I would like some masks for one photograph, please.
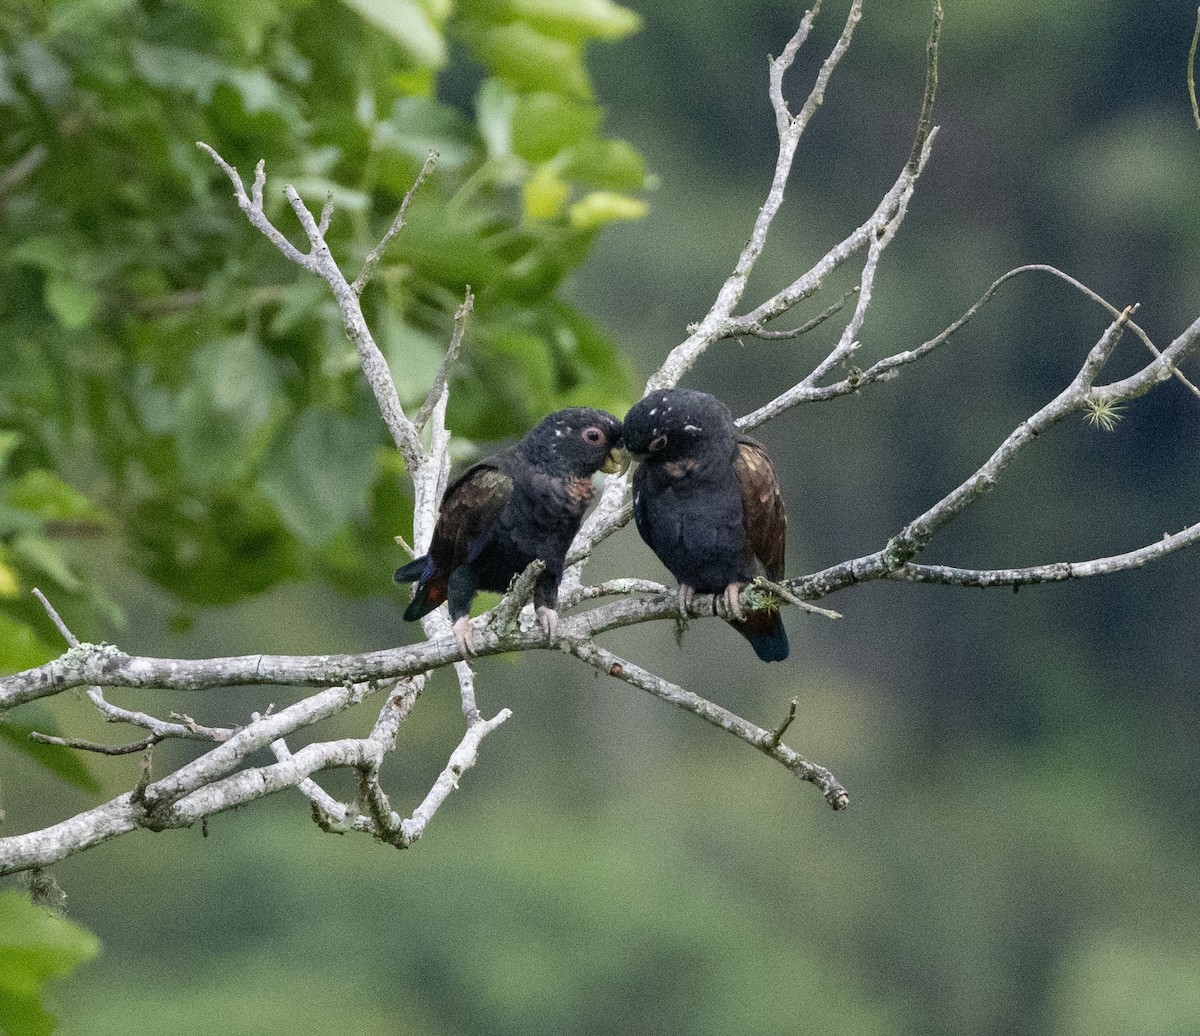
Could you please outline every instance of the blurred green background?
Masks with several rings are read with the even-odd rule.
[[[613,648],[766,726],[800,703],[788,740],[847,784],[853,805],[842,815],[746,745],[556,655],[479,663],[480,707],[514,710],[417,847],[405,853],[317,830],[300,795],[283,795],[188,831],[128,836],[55,866],[72,917],[100,936],[102,954],[51,988],[60,1032],[476,1034],[658,1032],[1185,1034],[1200,1031],[1200,791],[1192,594],[1195,553],[1102,581],[991,592],[873,583],[837,596],[838,623],[787,613],[792,659],[763,667],[724,624],[694,623],[679,650],[666,624],[609,635]],[[179,143],[207,134],[246,175],[255,162],[338,202],[335,247],[352,260],[380,232],[431,143],[444,157],[367,304],[408,401],[419,400],[466,280],[480,292],[450,420],[481,449],[567,401],[621,408],[705,308],[736,257],[767,187],[775,153],[764,56],[781,50],[802,12],[800,5],[630,2],[642,26],[603,4],[395,4],[412,23],[363,23],[371,5],[78,2],[5,6],[4,169],[43,143],[49,157],[3,197],[0,451],[8,464],[0,564],[22,591],[0,601],[9,669],[59,652],[24,587],[47,587],[82,634],[152,655],[357,651],[411,639],[390,574],[411,507],[324,295],[246,229],[221,177]],[[862,356],[879,357],[937,334],[1009,267],[1053,262],[1138,318],[1162,347],[1196,317],[1200,290],[1200,141],[1186,101],[1185,62],[1197,13],[1185,2],[946,0],[935,154],[879,275]],[[949,347],[859,397],[794,410],[760,430],[787,482],[794,575],[869,551],[972,472],[1009,430],[1065,384],[1107,318],[1057,282],[1035,274],[1011,283]],[[1128,550],[1197,520],[1197,401],[1172,382],[1133,406],[1111,434],[1077,423],[1042,438],[996,492],[933,542],[927,560],[980,567],[1075,560]],[[929,4],[875,0],[801,147],[785,207],[747,299],[787,282],[868,215],[907,157],[923,80]],[[791,342],[723,342],[687,378],[746,413],[803,375],[837,327]],[[398,810],[417,804],[462,730],[454,681],[440,673],[410,720],[387,776]],[[0,743],[5,834],[36,828],[101,800]],[[256,690],[127,699],[221,724],[294,694]],[[602,546],[588,578],[663,572],[629,528]],[[113,738],[75,697],[12,714],[12,722]],[[791,80],[796,99],[841,26],[847,4],[829,2]],[[131,786],[137,760],[86,760],[106,795]],[[362,735],[369,709],[322,728],[322,736]],[[849,275],[808,304],[815,315],[854,281]],[[1113,371],[1144,359],[1127,335]]]

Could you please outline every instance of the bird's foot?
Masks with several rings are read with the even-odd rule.
[[[723,601],[723,609],[726,617],[741,621],[745,621],[745,614],[740,603],[740,592],[745,584],[735,582],[728,584],[722,594],[718,595]]]
[[[465,659],[475,655],[477,648],[473,629],[469,616],[462,616],[453,623],[452,630],[457,643]]]
[[[678,588],[678,596],[679,618],[684,621],[688,619],[690,610],[692,606],[695,594],[694,588],[686,584],[681,583]]]
[[[543,606],[536,608],[536,613],[539,624],[546,635],[548,641],[553,639],[556,633],[558,624],[558,616],[556,610]]]

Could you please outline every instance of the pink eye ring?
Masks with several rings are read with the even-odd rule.
[[[591,426],[581,431],[581,436],[586,443],[593,445],[598,445],[604,442],[604,433],[598,426]]]
[[[667,435],[661,434],[651,440],[648,447],[650,452],[657,452],[666,446],[668,439]]]

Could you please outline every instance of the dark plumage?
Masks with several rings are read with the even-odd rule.
[[[741,587],[760,575],[777,581],[784,573],[786,518],[781,489],[763,444],[739,432],[729,408],[710,394],[692,390],[670,389],[651,392],[630,410],[623,423],[626,448],[641,462],[633,479],[633,512],[640,535],[679,582],[681,610],[685,613],[695,592],[723,595],[730,622],[750,643],[764,662],[786,659],[790,647],[778,610],[768,609],[743,613],[738,596]]]
[[[503,591],[536,558],[546,563],[534,587],[534,602],[540,622],[550,637],[557,621],[555,609],[567,550],[593,497],[592,475],[598,471],[615,472],[627,458],[623,455],[621,423],[612,414],[589,408],[569,408],[549,415],[514,446],[473,465],[446,489],[428,553],[396,571],[396,582],[417,581],[403,619],[414,622],[447,600],[455,635],[465,655],[475,653],[469,617],[470,604],[477,590]]]

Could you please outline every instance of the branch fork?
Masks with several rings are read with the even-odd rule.
[[[0,710],[82,686],[103,719],[136,727],[142,736],[117,746],[42,735],[40,741],[106,754],[143,754],[142,772],[131,791],[43,830],[0,839],[0,874],[41,867],[139,827],[184,827],[275,792],[294,788],[308,800],[312,818],[324,832],[360,832],[402,849],[416,841],[477,759],[483,740],[512,716],[506,707],[484,719],[476,702],[475,675],[441,610],[424,617],[425,642],[358,655],[250,656],[185,661],[132,657],[109,645],[81,644],[39,591],[37,595],[69,649],[50,663],[0,679]],[[741,593],[836,618],[837,614],[809,603],[869,579],[989,588],[1083,578],[1136,568],[1200,542],[1200,523],[1113,557],[1019,568],[985,570],[922,564],[917,559],[943,528],[991,490],[1026,449],[1070,415],[1124,406],[1172,376],[1200,396],[1178,367],[1200,347],[1200,318],[1160,351],[1134,320],[1135,305],[1119,310],[1065,273],[1044,265],[1021,266],[997,279],[971,308],[935,338],[857,367],[878,266],[899,231],[938,134],[932,120],[942,5],[934,3],[923,96],[912,149],[893,184],[865,221],[787,286],[736,314],[782,202],[802,135],[818,108],[861,19],[861,0],[854,0],[841,31],[794,115],[783,84],[821,9],[816,0],[781,53],[768,64],[768,92],[780,141],[771,183],[746,245],[708,311],[649,379],[646,390],[674,386],[714,343],[739,336],[794,339],[854,303],[834,347],[801,380],[737,422],[749,430],[799,405],[866,391],[941,348],[1011,279],[1033,272],[1048,273],[1103,308],[1110,322],[1085,356],[1075,377],[1053,400],[1021,421],[963,482],[907,523],[877,550],[800,577],[748,586]],[[731,734],[817,787],[834,811],[849,805],[849,793],[828,769],[803,757],[783,741],[799,711],[796,698],[775,728],[762,727],[601,647],[595,638],[607,631],[650,621],[677,621],[677,592],[650,580],[625,578],[587,587],[581,574],[595,546],[630,521],[630,478],[611,476],[571,549],[559,599],[564,613],[553,636],[520,618],[538,572],[531,565],[478,627],[478,655],[554,648]],[[298,249],[264,213],[265,165],[259,161],[249,189],[234,168],[206,144],[199,145],[227,176],[244,216],[289,260],[328,283],[389,432],[412,478],[415,505],[411,554],[426,551],[449,472],[447,414],[450,370],[459,352],[474,296],[466,289],[445,358],[415,416],[403,412],[390,372],[363,315],[360,299],[395,236],[403,230],[407,208],[435,167],[431,154],[387,229],[351,281],[341,272],[325,240],[335,214],[328,201],[316,218],[289,184],[284,192],[309,244]],[[395,808],[384,786],[389,757],[432,672],[453,666],[466,728],[441,771],[407,818]],[[104,689],[188,691],[248,684],[316,688],[298,701],[227,727],[203,726],[182,712],[165,719],[107,702]],[[830,275],[861,253],[858,286],[817,316],[793,330],[773,330],[772,323],[821,290]],[[290,736],[383,696],[368,735],[312,742],[292,752]],[[1098,381],[1127,330],[1137,337],[1152,357],[1132,375],[1105,384]],[[155,775],[150,767],[154,745],[171,738],[204,742],[203,754],[170,773]],[[354,802],[338,802],[317,779],[333,767],[353,770],[358,780]],[[717,614],[716,599],[696,596],[687,614],[698,617]],[[275,762],[251,766],[249,756],[269,748]]]

